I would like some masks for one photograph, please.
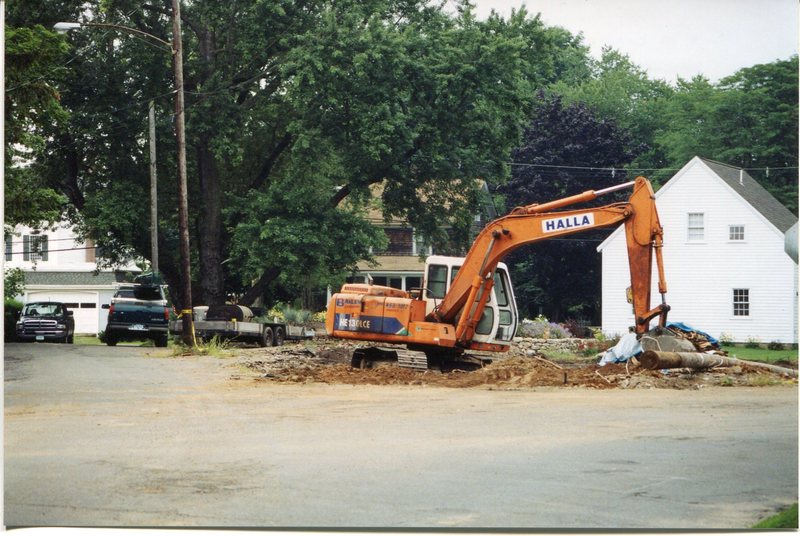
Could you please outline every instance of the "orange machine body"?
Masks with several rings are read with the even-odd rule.
[[[343,286],[342,290],[331,298],[326,319],[327,332],[339,338],[369,341],[420,345],[442,347],[454,347],[456,343],[454,328],[448,324],[426,321],[426,304],[423,300],[411,298],[407,292],[389,287],[365,284],[348,284]]]
[[[388,287],[360,284],[344,285],[339,293],[333,295],[329,303],[326,322],[327,332],[334,337],[375,342],[399,343],[422,349],[471,349],[502,351],[509,349],[508,341],[476,340],[476,328],[484,317],[487,304],[494,303],[495,272],[504,257],[523,245],[623,223],[626,233],[635,328],[638,335],[646,332],[652,319],[659,316],[659,326],[664,327],[669,306],[663,301],[666,290],[661,253],[663,234],[656,209],[654,192],[648,180],[639,176],[635,181],[598,191],[591,191],[555,201],[516,208],[509,214],[490,222],[479,234],[452,280],[444,296],[428,314],[422,292],[413,297],[408,292]],[[566,206],[592,200],[599,196],[631,186],[634,190],[628,201],[600,207],[592,207],[576,210],[557,210]],[[651,309],[650,297],[654,255],[658,269],[658,289],[662,296],[662,303]],[[513,291],[509,291],[514,312]]]

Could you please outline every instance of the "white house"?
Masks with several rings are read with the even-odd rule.
[[[666,301],[671,307],[669,320],[680,321],[717,337],[724,334],[739,342],[756,339],[764,343],[775,341],[796,344],[798,316],[798,262],[785,252],[785,235],[797,222],[797,218],[742,169],[698,157],[694,157],[656,193],[656,203],[664,233],[664,262],[667,290]],[[625,333],[634,322],[631,305],[625,300],[625,290],[630,285],[624,231],[621,226],[596,248],[602,253],[602,330],[607,333]],[[660,300],[654,274],[652,300]]]
[[[74,312],[75,333],[96,334],[104,329],[107,321],[107,311],[101,307],[109,302],[115,290],[115,284],[126,280],[126,272],[137,274],[141,270],[132,264],[123,267],[119,270],[97,270],[94,244],[90,241],[83,243],[78,241],[74,232],[68,224],[62,224],[54,229],[34,229],[18,225],[11,236],[5,236],[4,268],[21,268],[25,274],[25,291],[17,298],[24,303],[39,300],[63,301]]]

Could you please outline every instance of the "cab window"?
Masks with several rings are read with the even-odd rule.
[[[439,299],[444,298],[446,292],[447,280],[447,266],[441,265],[430,265],[428,271],[428,280],[427,284],[428,290],[428,297]]]
[[[503,276],[501,272],[495,270],[494,279],[494,288],[498,306],[505,307],[509,304],[507,288],[506,284],[506,280]]]

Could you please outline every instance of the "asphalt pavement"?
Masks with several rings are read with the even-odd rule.
[[[286,528],[491,529],[745,529],[764,516],[798,500],[798,386],[754,388],[596,390],[573,388],[502,391],[408,386],[287,385],[241,379],[235,366],[225,359],[172,356],[169,350],[154,348],[33,344],[5,344],[4,525],[11,526]]]

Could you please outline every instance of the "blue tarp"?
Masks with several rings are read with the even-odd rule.
[[[666,327],[674,327],[680,330],[687,332],[695,332],[706,337],[708,341],[717,346],[719,343],[717,339],[704,332],[700,330],[687,325],[681,322],[667,322]]]

